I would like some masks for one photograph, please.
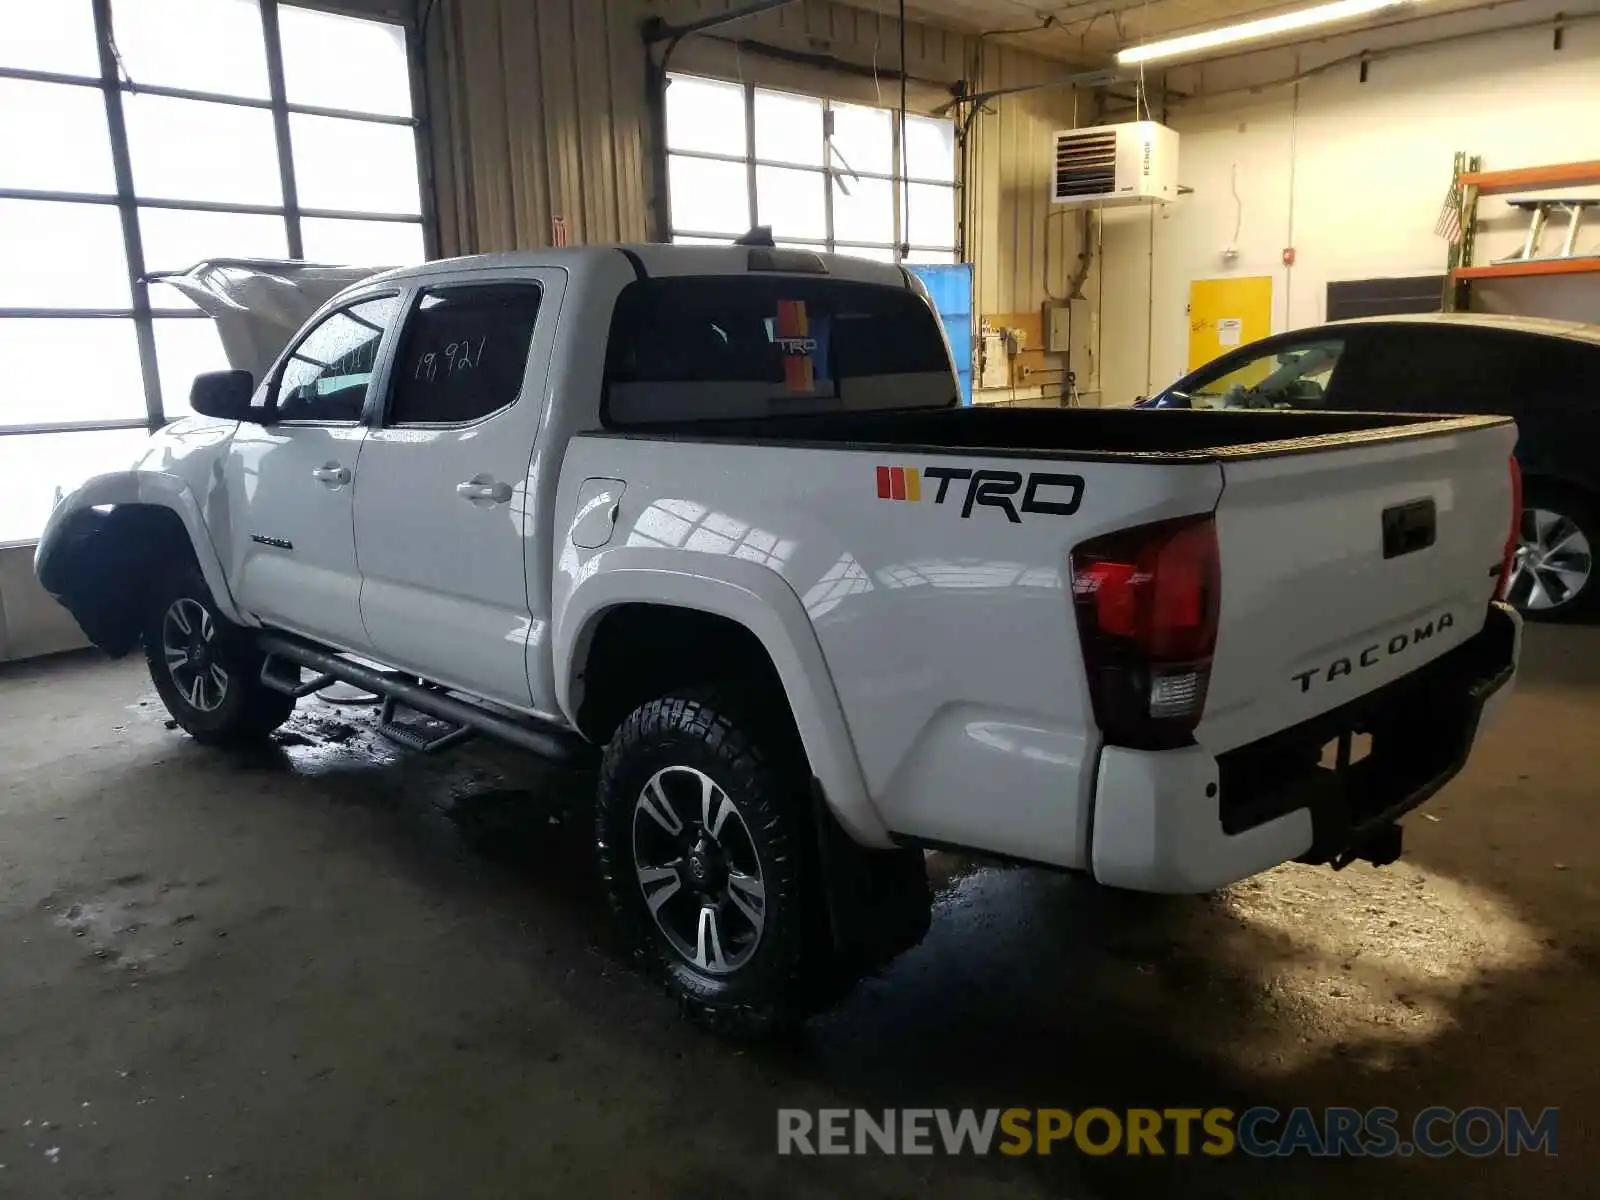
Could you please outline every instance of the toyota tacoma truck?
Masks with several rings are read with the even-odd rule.
[[[559,763],[597,766],[596,842],[622,936],[691,1012],[717,1029],[748,1036],[797,1020],[922,937],[931,918],[924,850],[949,847],[1082,873],[1114,888],[1202,893],[1286,862],[1389,862],[1400,852],[1399,820],[1460,770],[1485,712],[1508,693],[1519,651],[1520,619],[1501,600],[1518,503],[1510,419],[1351,412],[1060,410],[963,407],[940,324],[920,284],[900,267],[783,248],[650,245],[473,257],[374,275],[323,303],[259,379],[237,369],[196,379],[189,416],[156,433],[130,469],[93,478],[59,504],[37,549],[37,576],[109,654],[140,649],[177,725],[206,744],[259,740],[288,718],[298,699],[340,681],[382,696],[381,730],[423,752],[486,733]]]

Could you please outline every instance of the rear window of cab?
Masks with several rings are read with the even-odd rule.
[[[608,342],[601,419],[611,428],[702,420],[886,409],[945,407],[959,402],[958,386],[939,319],[919,294],[908,289],[838,280],[755,276],[696,276],[638,280],[623,290],[615,306]]]

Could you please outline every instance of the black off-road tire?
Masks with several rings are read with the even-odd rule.
[[[197,566],[189,562],[165,569],[147,590],[142,638],[146,661],[157,692],[176,723],[198,741],[210,745],[234,747],[261,742],[292,714],[296,700],[264,686],[259,680],[263,659],[247,632],[223,618]],[[193,680],[194,661],[175,666],[167,661],[174,635],[184,632],[172,614],[176,611],[196,634],[191,640],[203,656],[198,660],[207,677],[197,704],[178,679]],[[208,669],[213,665],[219,668],[226,683],[219,687]]]
[[[597,841],[604,880],[624,943],[648,971],[661,980],[691,1018],[722,1035],[744,1039],[766,1037],[793,1027],[816,1009],[821,998],[814,975],[818,924],[825,919],[816,880],[814,834],[808,818],[805,760],[783,722],[764,718],[735,690],[698,690],[656,699],[635,710],[621,725],[606,748],[600,771],[597,810]],[[735,969],[717,974],[697,966],[683,947],[675,946],[647,902],[640,870],[640,839],[666,839],[638,811],[646,788],[665,771],[671,784],[679,771],[699,773],[713,781],[738,812],[739,826],[726,822],[720,832],[730,861],[742,850],[744,833],[757,858],[764,891],[763,925],[747,960]],[[668,922],[679,912],[722,911],[721,928],[741,930],[749,923],[726,908],[732,897],[716,902],[696,892],[689,866],[679,867],[680,890],[659,905]],[[674,783],[690,841],[683,842],[684,863],[692,859],[694,836],[694,797],[682,805],[682,783]]]

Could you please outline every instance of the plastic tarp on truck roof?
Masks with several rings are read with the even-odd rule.
[[[231,368],[248,371],[259,382],[289,339],[319,307],[343,289],[388,267],[327,266],[294,261],[249,259],[220,259],[203,261],[181,273],[151,277],[180,291],[214,320]]]

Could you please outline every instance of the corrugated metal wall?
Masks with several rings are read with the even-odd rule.
[[[638,0],[440,0],[429,30],[427,68],[431,145],[441,254],[454,254],[546,246],[552,243],[552,218],[563,218],[571,243],[646,239],[649,167],[646,60],[638,29],[646,13]]]
[[[1075,92],[1061,88],[1001,97],[976,119],[967,167],[969,228],[968,257],[975,265],[975,301],[979,314],[1021,312],[1038,308],[1053,293],[1063,295],[1077,252],[1077,226],[1069,211],[1051,206],[1048,198],[1053,164],[1052,131],[1074,125]],[[1064,65],[1003,48],[984,46],[976,91],[1024,86],[1060,78],[1069,71]],[[1084,96],[1082,119],[1087,122],[1089,100]]]
[[[439,0],[428,29],[427,70],[432,170],[437,198],[440,251],[449,254],[544,246],[552,242],[552,217],[563,217],[572,243],[646,239],[660,235],[651,214],[658,181],[654,161],[650,71],[639,29],[653,15],[674,23],[741,6],[742,0]],[[1060,290],[1077,249],[1069,222],[1051,217],[1049,264],[1044,261],[1051,131],[1073,119],[1072,91],[1055,89],[998,100],[976,121],[968,166],[968,255],[977,265],[977,312],[1012,312],[1037,308],[1046,297],[1046,283]],[[685,40],[672,59],[673,69],[746,80],[864,103],[898,104],[898,81],[873,74],[899,65],[899,32],[890,0],[878,11],[815,0],[805,1]],[[950,85],[976,71],[978,89],[1042,82],[1066,74],[1067,67],[1005,46],[983,45],[964,34],[907,23],[908,101],[922,112],[951,99]]]

